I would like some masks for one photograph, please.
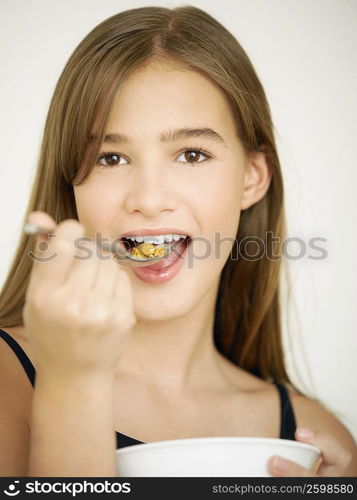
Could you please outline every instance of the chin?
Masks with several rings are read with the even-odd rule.
[[[195,303],[194,298],[186,295],[182,300],[178,300],[176,296],[167,296],[161,300],[150,298],[143,301],[134,299],[134,309],[138,321],[166,321],[183,316],[191,311]]]

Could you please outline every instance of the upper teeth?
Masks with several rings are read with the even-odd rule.
[[[136,235],[126,237],[126,238],[131,240],[132,241],[150,243],[162,244],[166,242],[178,241],[181,238],[185,238],[186,236],[187,235],[177,234],[163,234],[165,235],[145,236],[134,236]]]

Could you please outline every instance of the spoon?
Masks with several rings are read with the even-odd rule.
[[[178,242],[176,241],[172,243],[165,243],[159,246],[164,247],[165,252],[163,256],[157,257],[151,257],[142,259],[134,256],[117,244],[113,246],[109,243],[96,241],[97,244],[102,250],[110,252],[116,259],[120,260],[122,264],[131,266],[132,267],[141,267],[151,265],[158,262],[166,257]],[[41,234],[46,235],[53,233],[53,229],[48,228],[32,223],[26,223],[23,228],[24,233],[28,235],[34,235]]]

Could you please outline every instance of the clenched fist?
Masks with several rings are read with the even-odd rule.
[[[129,276],[120,269],[120,265],[110,253],[98,254],[95,241],[81,241],[80,245],[86,251],[77,249],[74,242],[85,236],[83,225],[73,219],[65,220],[57,226],[54,220],[45,212],[33,212],[28,221],[53,229],[53,236],[36,235],[36,249],[44,246],[45,250],[35,255],[24,307],[24,323],[31,345],[37,373],[70,378],[74,376],[98,375],[113,376],[119,360],[125,349],[132,328],[136,321],[133,309],[132,290]]]

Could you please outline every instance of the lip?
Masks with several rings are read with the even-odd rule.
[[[180,270],[183,264],[187,254],[189,245],[192,243],[189,241],[181,255],[176,259],[169,256],[168,260],[164,259],[160,266],[160,263],[149,266],[132,268],[133,273],[142,281],[147,283],[154,284],[159,284],[164,283],[170,280],[176,276]],[[172,258],[173,262],[169,262]]]
[[[192,237],[192,235],[184,230],[179,229],[175,228],[170,228],[164,227],[162,228],[147,228],[132,230],[129,232],[123,233],[120,237],[122,238],[135,235],[136,236],[141,236],[145,235],[149,236],[151,235],[174,234],[183,234]]]

